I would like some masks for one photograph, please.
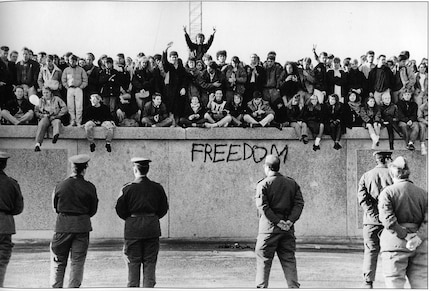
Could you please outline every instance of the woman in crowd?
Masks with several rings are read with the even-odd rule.
[[[278,82],[279,83],[280,95],[282,98],[284,105],[287,106],[288,101],[299,91],[300,87],[300,79],[296,65],[292,62],[286,62],[284,69],[282,73]],[[300,100],[301,104],[304,104],[304,100]]]
[[[345,124],[342,124],[343,118],[343,107],[339,100],[338,94],[332,94],[328,96],[328,100],[323,106],[323,111],[324,125],[325,133],[331,136],[331,137],[334,142],[333,148],[337,150],[341,149],[342,147],[340,143],[342,133],[342,129]]]
[[[322,105],[318,101],[318,97],[313,94],[309,99],[303,109],[302,114],[302,121],[306,124],[308,128],[315,138],[315,141],[313,145],[313,150],[315,151],[320,150],[320,142],[324,132],[324,128],[322,112]]]
[[[372,141],[372,149],[375,149],[379,144],[381,124],[381,114],[379,105],[376,104],[374,97],[370,96],[367,100],[364,106],[362,106],[360,111],[360,115],[364,123],[364,127],[368,130],[370,137]],[[388,94],[383,94],[386,95]]]
[[[185,128],[188,127],[205,127],[205,124],[206,120],[204,117],[206,111],[204,106],[202,106],[201,102],[197,96],[193,96],[187,104],[182,117],[181,117],[179,122],[181,126]]]
[[[299,103],[300,98],[300,94],[296,94],[289,100],[286,107],[287,113],[287,117],[289,124],[289,126],[294,128],[296,134],[300,141],[301,141],[305,144],[309,143],[308,142],[307,126],[305,122],[303,122],[302,117],[302,109]]]

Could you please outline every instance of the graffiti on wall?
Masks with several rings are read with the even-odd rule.
[[[268,154],[278,155],[283,163],[286,163],[288,151],[288,146],[286,145],[280,147],[275,144],[260,145],[254,144],[252,145],[246,142],[241,143],[193,143],[191,149],[191,161],[193,162],[216,163],[223,162],[227,163],[232,162],[245,161],[249,160],[259,164]]]

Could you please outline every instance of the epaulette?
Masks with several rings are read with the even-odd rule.
[[[13,178],[8,176],[9,179],[16,183],[18,183],[18,181]]]
[[[258,184],[267,178],[265,177],[263,178],[256,182],[258,183],[255,184]]]
[[[125,187],[130,185],[133,184],[133,180],[132,182],[129,182],[123,185],[121,189],[124,189]]]

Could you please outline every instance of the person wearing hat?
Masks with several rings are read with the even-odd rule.
[[[388,166],[389,170],[394,182],[393,185],[387,187],[380,193],[378,205],[379,217],[384,227],[380,237],[380,243],[383,273],[386,287],[400,289],[405,287],[406,277],[408,278],[411,288],[427,288],[428,274],[428,195],[427,191],[415,185],[409,180],[410,170],[405,157],[399,156]]]
[[[15,224],[13,216],[22,213],[24,205],[23,197],[18,182],[14,179],[6,175],[4,171],[7,165],[7,161],[10,156],[8,153],[0,151],[0,288],[3,288],[6,270],[11,256],[13,245],[11,238],[12,234],[16,234]]]
[[[402,92],[401,98],[396,105],[397,105],[398,109],[398,115],[399,125],[406,145],[406,149],[413,151],[415,150],[414,144],[419,134],[418,113],[418,106],[416,102],[412,101],[412,92],[409,88],[404,88]]]
[[[124,185],[121,191],[115,207],[117,215],[125,221],[124,236],[124,253],[128,268],[128,278],[127,287],[140,287],[140,282],[141,264],[143,269],[143,288],[153,288],[156,283],[156,279],[155,275],[157,258],[159,250],[159,238],[161,234],[160,224],[159,220],[166,215],[169,208],[167,197],[162,185],[150,180],[147,176],[149,169],[150,160],[146,158],[136,157],[131,159],[135,180]]]
[[[187,27],[183,25],[183,28],[185,35],[186,42],[192,56],[193,55],[196,59],[197,60],[201,60],[203,55],[208,51],[211,46],[214,39],[214,36],[216,32],[216,28],[214,26],[213,28],[213,32],[210,37],[207,43],[204,43],[205,39],[205,38],[204,34],[200,33],[199,32],[196,36],[196,43],[193,43],[190,38],[189,34],[187,32]]]
[[[295,254],[296,244],[294,232],[294,224],[299,218],[305,205],[300,187],[295,180],[279,173],[280,165],[280,160],[278,156],[274,155],[269,155],[265,158],[264,167],[265,178],[258,182],[256,189],[256,205],[259,212],[259,228],[255,250],[257,263],[256,280],[256,286],[259,288],[268,288],[269,278],[273,257],[276,252],[280,261],[287,282],[288,288],[299,288]]]
[[[112,116],[108,107],[102,103],[101,104],[102,99],[100,95],[96,94],[92,94],[90,97],[91,104],[84,112],[83,122],[87,140],[90,142],[90,151],[94,152],[96,146],[94,140],[94,128],[99,125],[105,129],[105,138],[106,142],[105,147],[108,152],[111,152],[111,142],[113,138],[115,128],[115,124]]]
[[[98,198],[95,186],[90,182],[84,179],[90,158],[87,154],[80,154],[69,158],[71,165],[71,175],[56,186],[53,193],[53,206],[57,216],[54,233],[53,237],[50,244],[51,258],[51,264],[50,285],[54,288],[62,288],[69,254],[71,259],[71,267],[69,279],[68,288],[76,288],[80,287],[83,279],[84,265],[89,244],[89,232],[92,231],[92,227],[90,218],[96,214],[98,206]]]
[[[358,201],[363,211],[363,233],[364,247],[363,270],[363,280],[364,278],[363,288],[373,288],[373,283],[375,280],[378,257],[380,249],[379,235],[383,228],[382,224],[379,220],[378,215],[379,215],[377,207],[380,193],[383,189],[393,183],[392,178],[387,167],[388,163],[392,161],[391,156],[393,152],[387,151],[377,151],[372,154],[377,164],[374,168],[368,171],[361,176],[358,186]]]

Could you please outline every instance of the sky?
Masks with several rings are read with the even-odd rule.
[[[428,55],[428,19],[429,7],[428,2],[287,2],[230,1],[228,2],[202,2],[202,31],[208,40],[214,26],[217,30],[214,42],[209,52],[214,58],[217,50],[227,50],[228,59],[235,55],[248,64],[251,53],[257,53],[263,60],[269,51],[277,51],[277,61],[283,62],[301,59],[306,56],[311,57],[313,44],[317,44],[317,52],[325,51],[341,58],[349,57],[358,58],[370,49],[375,51],[377,55],[384,54],[388,56],[398,55],[403,50],[410,50],[411,59],[419,61]],[[183,1],[174,2],[166,1],[160,2],[90,1],[0,1],[0,45],[7,45],[13,50],[21,51],[22,47],[27,46],[36,53],[41,51],[61,55],[70,51],[81,57],[85,57],[85,53],[93,52],[97,59],[102,53],[113,57],[120,52],[133,58],[140,52],[150,55],[162,52],[170,41],[175,42],[171,49],[178,51],[180,57],[184,59],[188,58],[188,50],[184,39],[183,26],[189,24],[189,2]]]

